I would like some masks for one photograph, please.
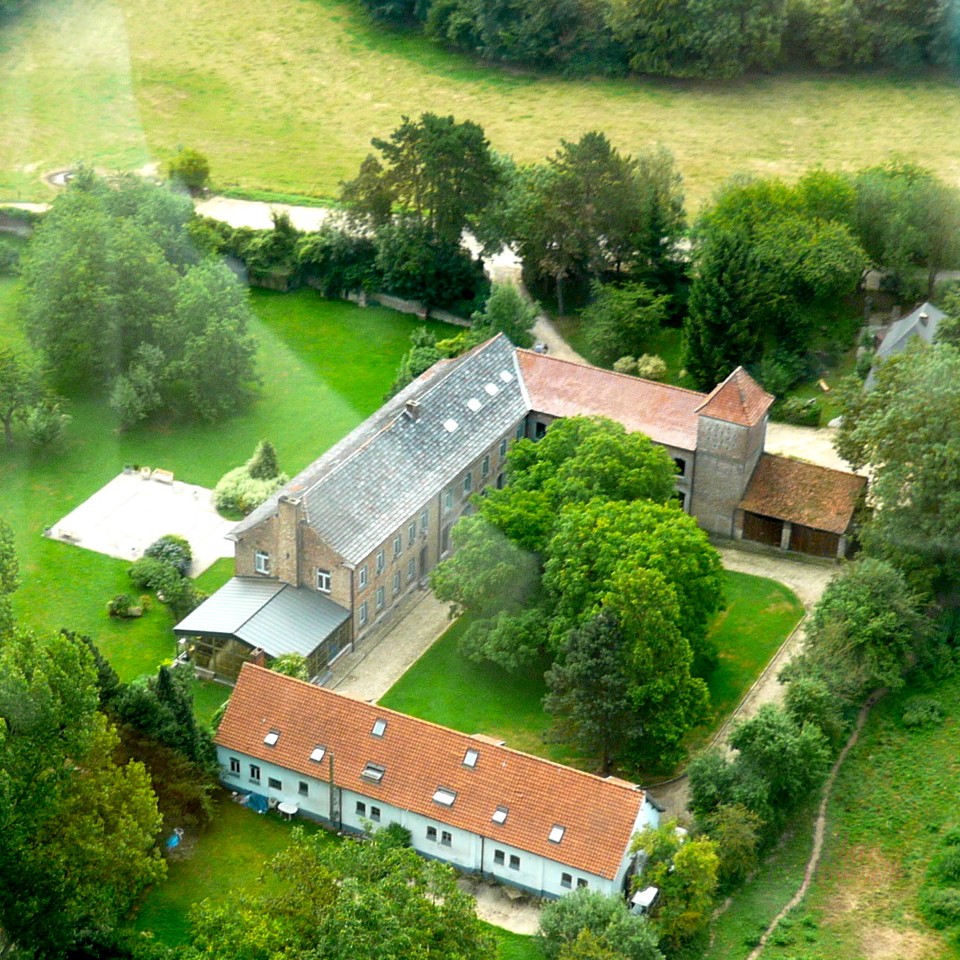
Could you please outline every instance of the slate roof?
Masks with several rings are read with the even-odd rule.
[[[728,377],[711,392],[697,409],[698,413],[712,418],[747,426],[755,425],[764,415],[775,400],[773,396],[762,389],[743,367],[737,367]]]
[[[842,535],[849,527],[856,506],[867,479],[858,475],[769,454],[763,454],[738,507],[746,511]]]
[[[234,539],[277,511],[277,499],[283,495],[302,499],[307,522],[322,535],[324,541],[348,562],[358,563],[453,481],[486,448],[494,445],[523,419],[529,410],[513,345],[501,334],[459,358],[437,365],[387,403],[231,531]],[[419,404],[416,420],[404,412],[409,399]]]
[[[491,743],[489,738],[473,737],[299,681],[250,664],[244,665],[216,736],[216,744],[308,776],[327,778],[328,763],[310,761],[310,753],[319,745],[334,755],[336,784],[395,806],[607,879],[617,876],[645,798],[643,791],[623,781],[607,780]],[[385,768],[381,782],[375,785],[359,776],[369,762]],[[432,799],[439,786],[456,793],[456,800],[447,808]],[[505,823],[497,824],[491,818],[498,806],[509,808]],[[376,719],[387,721],[382,738],[370,733]],[[273,748],[264,744],[264,736],[273,729],[281,736]],[[557,825],[565,828],[559,844],[547,839]],[[463,763],[468,748],[479,753],[472,768]]]
[[[658,443],[691,451],[696,449],[697,438],[698,408],[707,399],[705,394],[519,349],[518,358],[532,409],[556,417],[583,415],[604,416],[622,423],[630,432],[642,432]]]
[[[871,389],[875,382],[875,370],[877,362],[903,352],[915,337],[929,344],[932,340],[940,321],[945,317],[945,313],[929,302],[926,302],[911,313],[892,324],[876,352],[874,363],[865,382],[865,389]],[[925,313],[926,319],[922,318]]]
[[[307,656],[328,636],[351,616],[349,611],[322,594],[315,591],[261,578],[234,577],[173,628],[175,634],[185,636],[211,634],[234,636],[274,657],[289,653],[297,653]]]

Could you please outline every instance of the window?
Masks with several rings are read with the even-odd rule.
[[[494,850],[494,863],[502,866],[505,862],[505,856],[504,851],[500,850]]]
[[[376,764],[371,763],[367,763],[364,769],[361,773],[361,778],[370,782],[377,783],[381,782],[385,774],[385,768]]]
[[[685,475],[686,469],[686,463],[685,459],[681,458],[674,458],[674,462],[676,466],[677,470],[677,475],[681,477]]]
[[[385,604],[385,589],[382,585],[376,588],[376,610],[378,611],[382,610]]]
[[[445,846],[452,846],[452,834],[447,831],[442,831],[440,843]]]
[[[298,794],[305,797],[309,795],[309,786],[307,782],[303,781],[299,781],[298,786]]]
[[[490,472],[490,455],[485,455],[482,461],[481,471],[482,477],[486,478]]]
[[[362,628],[367,623],[368,615],[368,601],[364,601],[360,604],[359,611],[359,623]]]
[[[387,721],[382,718],[377,718],[374,723],[371,732],[374,737],[383,737],[387,726]]]
[[[674,496],[683,511],[686,509],[686,493],[683,491],[675,491]]]
[[[438,787],[433,796],[434,801],[444,806],[451,807],[455,801],[457,796],[456,792],[444,787]]]
[[[476,749],[470,748],[466,750],[462,765],[472,768],[476,766],[479,757],[479,753]]]
[[[394,539],[393,547],[394,559],[398,558],[401,554],[403,549],[403,540],[402,535],[398,534]]]
[[[469,494],[472,490],[472,473],[468,473],[464,476],[463,483],[463,491],[465,496]]]
[[[231,775],[239,775],[241,771],[241,768],[239,759],[231,756],[229,763],[229,769]]]
[[[503,806],[498,806],[491,817],[492,821],[498,824],[503,824],[506,820],[509,812],[507,807]]]
[[[577,888],[588,888],[588,881],[583,878],[577,878]]]
[[[268,734],[264,736],[263,744],[270,746],[275,746],[279,739],[280,735],[279,731],[275,730],[271,730]]]
[[[558,825],[554,825],[551,829],[548,838],[551,843],[560,843],[565,833],[565,827]]]
[[[518,425],[515,432],[515,436],[518,440],[523,438],[525,433],[525,422],[521,421]]]
[[[428,841],[437,842],[437,827],[428,826],[426,829],[426,837]]]
[[[326,751],[324,746],[316,746],[310,755],[310,760],[316,762],[322,761]]]
[[[259,783],[261,778],[261,773],[259,765],[254,764],[250,764],[249,771],[249,778],[252,782]]]
[[[428,528],[429,517],[428,510],[423,510],[420,516],[420,528],[421,532],[426,532]]]
[[[366,563],[359,569],[358,578],[359,589],[363,589],[367,586],[368,578],[368,569]]]
[[[453,505],[453,491],[449,489],[444,493],[443,508],[444,512],[451,510]]]
[[[499,455],[501,459],[505,458],[507,453],[508,441],[507,439],[501,439],[499,447]]]
[[[262,574],[270,574],[270,562],[269,553],[259,550],[255,552],[255,572]]]
[[[565,872],[561,874],[561,886],[565,888],[572,888],[572,875]]]
[[[381,548],[376,555],[376,573],[378,574],[382,573],[385,568],[385,551]]]
[[[498,489],[503,489],[505,480],[503,472],[502,472],[497,476],[496,487]]]
[[[510,869],[519,870],[520,866],[520,859],[518,855],[510,855],[509,865]]]
[[[393,594],[395,598],[400,592],[401,588],[401,574],[399,570],[393,574]]]
[[[331,574],[329,570],[319,569],[316,570],[316,587],[319,592],[330,593],[331,589]]]
[[[366,806],[365,802],[357,801],[355,811],[358,816],[366,816]]]
[[[268,780],[268,787],[271,789],[280,791],[282,788],[282,782],[276,778],[270,777]]]
[[[412,547],[415,541],[417,532],[417,527],[416,522],[412,522],[409,526],[408,531],[408,547]]]
[[[415,559],[411,558],[408,562],[407,567],[407,579],[409,583],[415,579],[416,571],[416,566]]]
[[[370,819],[375,822],[380,822],[381,818],[381,809],[377,806],[371,805],[370,810]]]
[[[534,438],[538,440],[542,439],[546,435],[547,429],[547,424],[537,421],[534,426],[535,426]]]

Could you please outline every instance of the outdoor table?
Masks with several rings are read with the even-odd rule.
[[[298,804],[285,801],[279,803],[277,807],[278,811],[282,814],[289,820],[298,812]]]

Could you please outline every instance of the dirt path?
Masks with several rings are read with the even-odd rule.
[[[797,892],[771,921],[755,948],[751,951],[746,960],[757,960],[761,955],[767,943],[781,921],[802,901],[808,890],[820,860],[825,832],[827,808],[837,776],[849,752],[856,743],[872,708],[885,694],[886,690],[873,692],[860,711],[854,729],[836,760],[823,787],[817,817],[814,824],[813,847],[804,872],[804,878]]]

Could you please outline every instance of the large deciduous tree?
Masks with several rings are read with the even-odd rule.
[[[623,356],[638,356],[644,353],[650,338],[660,330],[668,315],[669,296],[658,295],[645,283],[630,283],[622,285],[596,283],[592,285],[592,301],[581,314],[582,324],[597,361],[608,364]]]

